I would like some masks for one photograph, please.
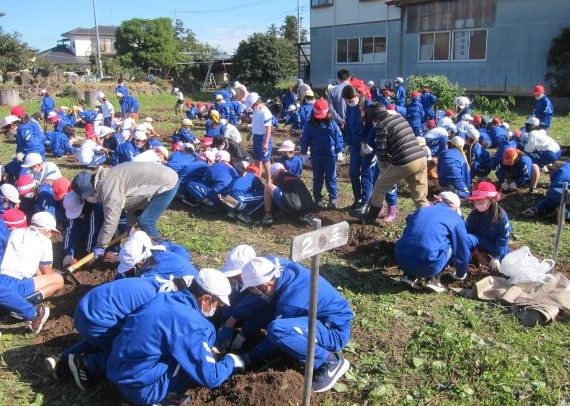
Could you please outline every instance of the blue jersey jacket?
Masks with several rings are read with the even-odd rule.
[[[396,87],[395,98],[395,104],[396,106],[405,107],[406,103],[406,92],[405,87],[401,85]]]
[[[38,124],[32,121],[21,124],[18,128],[16,134],[16,151],[17,153],[21,152],[25,154],[33,152],[39,153],[45,160],[45,149],[43,141],[43,134]]]
[[[553,106],[550,100],[545,96],[535,102],[533,114],[535,117],[539,119],[540,123],[540,127],[545,129],[549,128],[551,124],[551,120],[554,112]]]
[[[179,142],[190,143],[194,143],[196,140],[196,136],[191,132],[189,128],[182,126],[176,131],[172,134],[172,143]]]
[[[470,256],[467,231],[462,217],[441,201],[432,206],[422,207],[408,216],[406,220],[407,224],[400,239],[396,244],[395,252],[398,263],[406,274],[413,269],[412,275],[426,277],[439,274],[448,262],[450,258],[455,261],[457,275],[462,276],[467,273]]]
[[[476,210],[471,212],[466,221],[467,232],[476,236],[481,249],[495,258],[502,259],[509,251],[508,244],[512,230],[508,217],[505,211],[501,209],[499,222],[493,222],[493,214],[491,210],[481,213]]]
[[[227,188],[233,180],[239,178],[238,172],[230,164],[223,162],[217,162],[207,168],[203,180],[204,185],[211,188],[212,196],[219,194],[225,194]]]
[[[47,114],[55,109],[55,103],[53,99],[49,96],[44,96],[42,99],[40,106],[40,112],[44,114],[44,117],[47,117]]]
[[[68,137],[65,133],[59,132],[45,132],[45,145],[48,146],[54,156],[55,157],[59,158],[66,154],[72,155],[78,153],[78,148],[73,147]]]
[[[256,175],[250,172],[246,172],[241,176],[233,180],[230,185],[226,188],[228,194],[232,195],[239,194],[243,194],[252,192],[264,190],[265,185]]]
[[[438,99],[433,93],[429,92],[426,92],[421,94],[419,100],[422,105],[422,106],[426,112],[433,112],[434,107]]]
[[[515,162],[512,166],[504,166],[501,159],[498,168],[496,172],[497,180],[502,184],[505,180],[509,182],[515,182],[518,187],[523,186],[530,181],[531,175],[532,162],[531,158],[525,155],[519,155],[518,159]]]
[[[437,170],[440,186],[452,186],[456,188],[458,192],[468,193],[467,195],[459,197],[465,198],[468,195],[471,184],[471,179],[470,170],[464,155],[458,148],[451,148],[440,152],[437,166]]]
[[[206,162],[201,159],[198,154],[189,154],[179,151],[174,151],[170,157],[167,166],[177,172],[180,180],[180,185],[183,185],[190,181],[202,181],[207,167]]]
[[[300,146],[301,154],[307,154],[308,149],[310,148],[312,159],[336,159],[336,154],[342,151],[343,145],[343,139],[341,131],[336,122],[332,121],[330,122],[332,123],[315,125],[310,122],[304,127],[302,136],[300,142]],[[347,119],[349,111],[350,107],[347,107]]]
[[[278,158],[275,162],[282,163],[287,171],[295,176],[300,177],[302,173],[303,167],[301,158],[297,155],[295,155],[290,158],[287,158],[283,156]]]

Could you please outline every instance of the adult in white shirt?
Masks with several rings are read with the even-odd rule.
[[[173,90],[173,94],[175,95],[177,99],[174,108],[174,115],[176,118],[179,114],[183,115],[184,98],[183,94],[179,88],[174,88]]]
[[[251,129],[253,137],[253,145],[252,156],[254,160],[254,164],[261,169],[265,169],[265,174],[267,183],[271,183],[270,170],[270,165],[272,149],[272,123],[273,115],[265,105],[257,93],[253,92],[248,95],[244,108],[253,110],[252,117]]]
[[[548,172],[548,166],[552,164],[561,157],[561,149],[554,139],[548,136],[545,130],[539,127],[540,123],[539,119],[535,117],[530,117],[525,123],[525,131],[527,134],[526,143],[524,146],[524,152],[530,157],[534,164],[541,168],[545,168],[542,172]]]
[[[230,123],[228,123],[226,119],[221,119],[220,122],[225,128],[224,137],[228,139],[231,139],[238,143],[241,143],[242,139],[241,135],[237,127]]]
[[[17,229],[11,232],[0,268],[0,307],[7,309],[26,320],[31,330],[35,333],[40,332],[49,315],[49,308],[37,304],[63,287],[64,282],[62,276],[52,269],[53,256],[51,238],[52,232],[57,232],[55,218],[48,212],[38,212],[32,217],[30,227]]]
[[[95,140],[91,138],[87,138],[80,148],[78,156],[78,161],[80,165],[92,168],[102,165],[106,162],[108,150],[101,145]],[[101,139],[114,132],[114,130],[109,127],[101,126],[98,135]]]
[[[40,154],[38,153],[30,153],[25,156],[24,162],[21,165],[23,169],[19,175],[29,174],[39,183],[45,183],[52,184],[54,180],[61,178],[62,174],[56,164],[52,162],[44,162]]]

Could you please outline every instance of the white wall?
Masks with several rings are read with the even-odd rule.
[[[70,37],[71,43],[75,42],[75,48],[72,47],[71,49],[75,56],[90,56],[92,52],[91,39],[83,37]]]
[[[388,7],[383,0],[378,0],[362,2],[358,0],[334,0],[333,6],[315,8],[311,8],[310,20],[311,28],[325,27],[343,24],[355,24],[391,20],[400,18],[400,9],[396,7]]]

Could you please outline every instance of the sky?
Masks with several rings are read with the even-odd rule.
[[[194,32],[198,40],[219,47],[222,51],[233,53],[241,40],[256,32],[265,32],[273,22],[279,27],[283,24],[286,15],[297,15],[297,0],[218,0],[211,2],[206,1],[182,0],[95,0],[98,25],[119,25],[122,21],[134,18],[143,18],[148,19],[161,17],[178,18],[184,22],[184,26]],[[0,18],[0,27],[7,32],[20,32],[22,39],[32,47],[41,51],[56,46],[56,42],[62,38],[61,34],[78,27],[89,28],[94,27],[92,1],[80,0],[75,3],[59,3],[32,0],[0,2],[0,11],[7,14]],[[309,29],[310,0],[300,0],[302,26]]]

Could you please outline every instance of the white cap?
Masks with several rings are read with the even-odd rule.
[[[223,273],[215,269],[209,268],[202,268],[199,272],[195,280],[200,287],[205,291],[213,295],[222,301],[225,305],[230,306],[229,296],[232,290],[228,279]]]
[[[244,244],[237,246],[229,252],[226,257],[226,262],[221,271],[229,278],[241,274],[244,267],[250,260],[256,257],[255,250],[251,246]]]
[[[463,148],[465,145],[465,141],[462,137],[458,136],[454,136],[450,141],[451,144],[459,148]]]
[[[455,104],[456,104],[461,108],[463,108],[470,104],[470,100],[466,97],[462,96],[455,98]]]
[[[189,118],[184,118],[183,120],[182,118],[181,124],[184,126],[192,126],[193,124],[192,120],[188,119]]]
[[[145,131],[137,130],[136,130],[133,136],[134,139],[139,140],[146,140],[148,139],[147,135]]]
[[[5,183],[0,186],[0,193],[7,199],[11,202],[16,204],[20,203],[19,193],[15,186],[12,186],[14,185],[7,183]]]
[[[229,152],[225,150],[220,150],[216,153],[215,157],[215,161],[220,162],[225,162],[229,163],[231,161],[231,157]]]
[[[285,170],[285,168],[283,164],[276,162],[278,163],[275,163],[271,164],[270,169],[270,176],[275,176],[279,171],[284,170]]]
[[[457,131],[457,127],[456,125],[452,123],[453,124],[448,124],[444,126],[445,129],[449,131],[457,132],[458,130]]]
[[[204,153],[204,155],[208,161],[213,162],[215,162],[217,154],[217,150],[213,149],[209,149],[211,150],[206,150]]]
[[[32,216],[30,223],[33,226],[40,229],[50,230],[59,233],[56,227],[56,221],[53,215],[47,211],[43,211],[37,213]]]
[[[374,85],[375,84],[374,81],[370,80],[369,82],[368,80],[367,86],[370,87]]]
[[[96,99],[99,100],[100,100],[105,97],[105,94],[102,92],[98,92],[96,95]]]
[[[293,141],[291,140],[284,140],[278,150],[280,152],[290,152],[295,150],[295,145]]]
[[[105,137],[106,135],[114,133],[115,131],[113,128],[105,126],[99,126],[98,129],[98,136],[101,137]]]
[[[464,116],[463,114],[462,120],[467,121],[473,121],[473,117],[471,115],[467,114],[465,114]]]
[[[179,88],[174,88],[173,91],[175,93],[179,91]]]
[[[240,84],[240,82],[239,81],[235,81],[234,83],[234,87],[238,87]]]
[[[396,77],[394,81],[396,83],[403,83],[403,81],[404,81],[402,77]]]
[[[246,99],[245,104],[245,108],[247,109],[251,109],[254,103],[255,104],[260,98],[260,96],[255,92],[251,92],[253,93],[249,93]]]
[[[478,141],[480,137],[480,132],[475,128],[471,128],[466,131],[466,135],[470,138],[476,141]]]
[[[20,118],[14,115],[8,115],[3,119],[1,124],[0,126],[3,127],[13,124],[15,122],[20,120]]]
[[[43,159],[39,153],[28,153],[25,157],[24,161],[21,166],[25,168],[28,168],[38,164],[43,163]]]
[[[152,255],[151,249],[153,245],[152,242],[146,233],[142,231],[135,231],[130,235],[128,240],[122,246],[118,257],[120,262],[117,269],[117,273],[123,273],[134,267],[138,263],[147,259]]]
[[[40,90],[40,94],[46,94],[47,93],[47,89],[44,88]]]
[[[132,136],[132,132],[131,129],[123,129],[121,133],[122,138],[126,141],[127,140]]]
[[[155,151],[159,151],[160,152],[168,159],[169,155],[167,148],[161,145],[153,148]]]
[[[525,124],[529,124],[535,126],[539,126],[540,124],[540,123],[539,119],[533,116],[534,117],[530,117],[526,120]]]
[[[145,117],[144,121],[150,123],[154,122],[153,121],[153,118],[151,117]]]
[[[240,291],[243,291],[251,287],[255,287],[270,281],[280,276],[280,268],[279,263],[272,263],[269,259],[262,257],[255,257],[248,262],[244,267],[241,274],[243,285]]]
[[[80,197],[75,191],[71,191],[66,194],[63,200],[63,206],[65,210],[66,217],[71,220],[78,218],[81,214],[84,206],[84,201]]]
[[[226,119],[222,118],[221,120],[220,118],[220,124],[224,125],[224,126],[228,124],[226,123],[228,123]]]
[[[461,204],[460,199],[455,193],[449,191],[445,191],[440,193],[440,194],[435,196],[436,200],[445,202],[446,204],[454,209],[459,209]]]
[[[49,119],[55,117],[57,117],[57,113],[54,111],[52,111],[48,113],[48,117],[47,118]],[[63,112],[64,111],[67,109],[65,106],[61,106],[60,108]]]

